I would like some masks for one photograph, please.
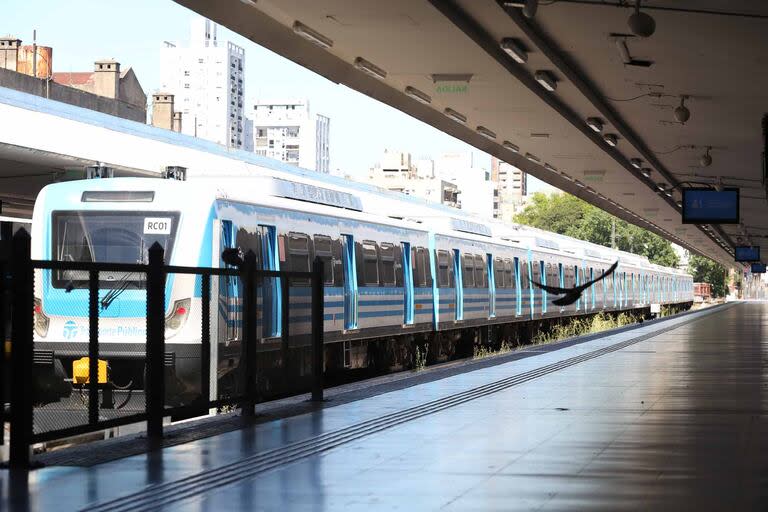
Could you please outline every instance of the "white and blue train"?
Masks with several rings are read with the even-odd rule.
[[[446,358],[491,332],[500,337],[550,319],[608,311],[644,311],[655,305],[688,305],[693,302],[692,277],[679,270],[657,266],[638,256],[534,229],[477,220],[454,210],[367,187],[357,187],[313,177],[268,175],[246,177],[198,176],[185,181],[144,178],[93,179],[48,185],[40,193],[33,212],[33,259],[133,263],[147,262],[147,250],[155,241],[164,246],[167,264],[194,267],[223,267],[223,249],[253,250],[261,270],[309,271],[315,256],[324,260],[326,369],[403,365],[413,343],[430,344],[430,358]],[[87,273],[47,271],[35,275],[35,349],[48,350],[68,368],[70,360],[88,355]],[[142,276],[104,273],[100,276],[102,296],[117,287],[126,289],[100,313],[100,356],[125,380],[142,374],[145,349],[145,298]],[[201,305],[199,283],[193,276],[169,275],[167,282],[166,348],[180,381],[190,388],[199,386]],[[241,328],[241,288],[231,277],[215,280],[212,331],[217,334],[211,370],[222,379],[239,367]],[[259,338],[261,351],[279,353],[281,329],[278,281],[266,280],[260,298]],[[569,287],[598,277],[617,259],[618,271],[589,288],[577,302],[564,308],[552,305],[546,292],[530,285],[530,280]],[[296,282],[290,287],[290,335],[308,335],[310,327],[310,295],[307,283]]]

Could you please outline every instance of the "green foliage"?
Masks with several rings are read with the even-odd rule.
[[[712,287],[712,295],[715,297],[721,297],[727,295],[727,288],[726,284],[727,272],[725,267],[707,258],[692,254],[689,259],[689,264],[688,271],[693,277],[694,282],[703,282],[710,283]]]
[[[536,333],[533,338],[533,344],[544,344],[572,337],[601,332],[606,330],[620,327],[637,322],[637,319],[629,313],[622,313],[618,315],[612,315],[601,312],[591,317],[583,318],[573,318],[567,319],[560,323],[556,324],[549,330],[543,330]]]
[[[611,248],[612,226],[615,222],[615,241],[617,249],[645,256],[653,263],[676,268],[679,260],[670,242],[655,234],[618,218],[569,194],[546,195],[542,193],[537,193],[532,196],[531,203],[514,218],[515,222],[584,240]]]
[[[417,371],[423,370],[427,365],[427,357],[429,349],[429,345],[424,345],[423,349],[418,345],[415,346],[414,361],[414,370]]]

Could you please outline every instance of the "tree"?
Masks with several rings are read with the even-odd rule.
[[[604,211],[569,194],[556,194],[549,196],[542,193],[536,193],[527,207],[514,218],[516,222],[610,247],[614,239],[617,249],[645,256],[653,263],[673,267],[677,266],[679,259],[670,242],[655,234],[617,218]]]
[[[691,254],[689,260],[688,272],[693,276],[694,282],[703,282],[710,283],[712,287],[712,294],[716,297],[721,297],[727,295],[727,288],[726,284],[727,272],[725,267],[707,258],[697,255]]]

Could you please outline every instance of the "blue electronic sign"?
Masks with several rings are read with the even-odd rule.
[[[754,262],[760,260],[760,246],[735,246],[735,262]]]
[[[734,224],[739,223],[739,190],[735,188],[726,188],[720,191],[712,189],[698,188],[683,188],[682,193],[682,223],[687,224]]]
[[[766,273],[766,265],[762,263],[752,263],[751,266],[751,271],[753,274],[756,273]]]

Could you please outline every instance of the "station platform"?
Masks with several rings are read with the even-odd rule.
[[[0,472],[0,510],[79,510],[100,511],[145,510],[458,510],[765,510],[768,503],[768,339],[768,303],[730,303],[578,343],[564,343],[556,350],[527,349],[530,355],[352,401],[328,402],[322,408],[160,450],[90,466],[51,466],[25,473]]]

